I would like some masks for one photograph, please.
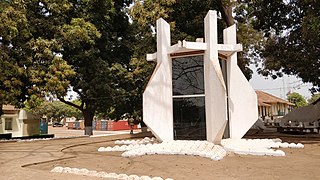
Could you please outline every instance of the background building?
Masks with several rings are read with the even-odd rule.
[[[258,99],[258,110],[259,118],[260,118],[265,122],[272,122],[277,119],[282,117],[288,113],[292,108],[294,105],[295,104],[291,103],[288,101],[275,96],[262,91],[256,90],[256,92]]]
[[[9,105],[3,105],[2,109],[4,113],[1,117],[0,122],[0,134],[11,134],[13,138],[14,137],[31,136],[40,134],[40,118],[38,118],[22,109],[17,109],[13,106]]]

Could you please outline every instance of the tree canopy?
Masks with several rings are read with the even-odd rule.
[[[83,118],[82,112],[78,109],[68,105],[59,101],[51,101],[53,102],[47,101],[43,101],[41,104],[31,108],[30,105],[27,105],[26,108],[28,111],[32,113],[41,117],[45,115],[49,121],[49,119],[50,119],[58,121],[65,117],[74,117],[78,119]],[[75,100],[73,101],[71,101],[75,104],[79,104],[82,102]]]
[[[308,103],[311,104],[320,98],[320,93],[315,93],[310,97],[312,98],[308,99]]]
[[[320,39],[320,2],[313,0],[286,1],[280,0],[258,0],[254,1],[250,0],[240,0],[241,4],[244,8],[238,13],[252,19],[252,24],[255,29],[263,32],[267,41],[266,45],[260,54],[262,60],[263,66],[259,71],[261,74],[275,78],[283,76],[281,74],[294,75],[300,77],[303,81],[312,83],[314,87],[310,90],[314,91],[320,91]]]
[[[125,8],[131,2],[126,0],[118,1],[104,0],[82,1],[69,0],[59,1],[44,0],[38,1],[29,0],[25,1],[16,0],[8,1],[2,0],[1,4],[0,33],[1,64],[5,64],[4,80],[1,80],[1,96],[5,95],[1,103],[13,102],[8,98],[16,99],[20,95],[24,97],[21,102],[29,98],[29,94],[37,94],[44,97],[44,92],[49,93],[61,101],[78,109],[83,113],[86,126],[90,127],[94,114],[98,111],[105,111],[116,102],[120,103],[125,95],[124,90],[120,85],[123,79],[118,79],[117,72],[122,69],[127,70],[131,55],[131,35],[128,17],[125,12]],[[78,94],[81,104],[77,104],[68,101],[64,98],[70,88]],[[87,134],[93,133],[89,128]],[[4,93],[12,90],[11,94]],[[17,76],[17,81],[12,81]]]
[[[306,100],[305,100],[301,94],[294,92],[292,93],[290,93],[287,98],[289,102],[293,103],[294,105],[295,103],[294,108],[296,108],[306,106],[307,104]]]
[[[40,37],[41,32],[36,29],[39,28],[43,31],[46,31],[46,27],[41,27],[39,22],[32,18],[33,15],[32,10],[38,11],[39,15],[44,13],[41,9],[31,8],[30,3],[38,4],[36,2],[28,1],[21,1],[17,0],[13,1],[0,0],[0,63],[1,67],[0,78],[0,105],[8,103],[21,107],[26,99],[30,99],[31,95],[44,96],[46,90],[52,89],[52,84],[57,89],[61,90],[69,86],[69,82],[66,78],[74,76],[74,71],[68,63],[62,58],[54,54],[56,50],[61,48],[56,40],[53,39],[49,40]]]

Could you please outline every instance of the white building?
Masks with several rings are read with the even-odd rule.
[[[17,109],[13,106],[9,105],[3,105],[2,109],[4,113],[5,114],[1,115],[0,122],[0,134],[11,134],[12,137],[33,136],[31,135],[40,134],[40,119],[22,109]]]
[[[272,95],[262,91],[256,90],[256,92],[258,100],[258,116],[265,122],[275,122],[276,119],[280,118],[289,113],[289,109],[290,110],[293,108],[294,104],[288,101]]]
[[[240,139],[254,123],[258,119],[257,99],[256,94],[237,65],[237,52],[242,51],[242,44],[236,44],[236,26],[234,25],[224,30],[223,44],[218,44],[217,25],[217,16],[216,11],[209,11],[204,20],[205,28],[205,42],[191,42],[183,41],[171,46],[170,29],[169,24],[162,19],[157,20],[157,53],[147,55],[147,60],[152,61],[156,61],[157,65],[143,95],[143,117],[144,121],[158,139],[165,141],[177,139],[203,139],[216,143],[220,143],[222,137],[236,138]]]

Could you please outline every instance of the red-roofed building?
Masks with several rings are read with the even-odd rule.
[[[278,118],[280,118],[287,114],[291,109],[294,104],[288,101],[275,96],[262,91],[256,90],[256,92],[258,99],[258,110],[259,118],[263,119],[265,122],[269,120],[274,120]]]

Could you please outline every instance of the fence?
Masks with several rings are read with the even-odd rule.
[[[128,121],[124,120],[114,121],[107,121],[103,120],[101,121],[94,121],[92,122],[92,126],[93,130],[109,131],[124,130],[129,130],[131,129],[129,125],[128,126]],[[67,122],[68,128],[69,129],[79,129],[83,130],[85,126],[84,123],[84,121],[76,121],[74,122]],[[133,129],[138,129],[138,125],[134,125]]]

